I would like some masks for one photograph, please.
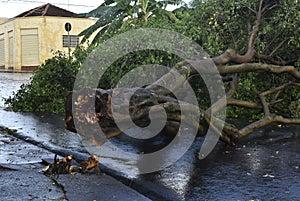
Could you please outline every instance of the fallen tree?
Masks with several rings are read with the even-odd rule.
[[[65,124],[67,129],[78,132],[94,141],[96,145],[101,145],[105,140],[121,134],[124,130],[130,128],[130,121],[141,127],[147,127],[151,122],[149,115],[149,111],[153,117],[161,118],[158,114],[162,111],[153,106],[159,106],[165,110],[167,115],[167,122],[164,128],[166,133],[177,133],[181,123],[187,119],[184,114],[192,115],[184,124],[203,129],[203,125],[207,124],[211,126],[216,134],[224,141],[229,144],[234,144],[237,139],[247,136],[257,129],[273,123],[284,124],[300,124],[300,117],[285,117],[276,106],[285,101],[280,95],[291,88],[295,88],[299,93],[300,83],[300,73],[294,65],[296,61],[290,61],[276,60],[272,55],[283,45],[284,41],[276,46],[270,54],[266,55],[259,53],[256,49],[255,42],[260,35],[259,34],[261,23],[266,13],[278,6],[277,1],[268,4],[261,0],[256,11],[251,7],[246,8],[255,13],[256,18],[249,32],[249,38],[245,54],[238,54],[232,49],[228,49],[222,54],[211,59],[216,66],[221,77],[226,86],[226,101],[213,102],[208,110],[188,102],[183,103],[176,99],[170,91],[160,87],[159,83],[174,83],[173,87],[178,88],[182,87],[185,83],[185,81],[197,76],[198,71],[193,66],[190,61],[181,61],[176,64],[171,71],[152,84],[139,89],[123,88],[116,88],[107,90],[99,89],[84,88],[80,90],[71,92],[67,98]],[[264,91],[260,91],[257,95],[257,102],[242,100],[235,96],[241,75],[251,72],[276,74],[280,76],[287,76],[286,82]],[[227,106],[235,106],[242,107],[252,110],[260,110],[264,113],[261,118],[241,128],[235,125],[224,122],[218,116],[218,112]],[[94,128],[94,125],[99,125],[106,136],[99,135],[95,135],[87,128]],[[118,108],[112,108],[111,104],[113,94],[117,94],[118,98],[114,105],[118,105]],[[186,80],[182,80],[178,79],[174,82],[174,71],[186,78]],[[117,126],[114,117],[118,117],[119,124],[122,124],[122,130]],[[80,122],[83,127],[75,127],[74,121]],[[123,111],[122,108],[126,108],[128,104],[130,116],[127,116],[128,111]],[[210,69],[206,69],[207,74],[214,73]],[[296,113],[300,112],[300,104],[296,108]],[[200,121],[195,117],[200,114]],[[224,123],[224,127],[218,125]]]

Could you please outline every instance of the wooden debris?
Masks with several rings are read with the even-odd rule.
[[[100,173],[99,162],[99,157],[95,156],[96,155],[92,155],[87,159],[89,160],[84,161],[81,163],[80,164],[81,169],[82,167],[82,172],[85,173],[89,173],[93,171],[96,171],[94,172],[98,174]]]
[[[58,159],[56,154],[55,154],[53,163],[47,165],[47,167],[42,170],[44,174],[49,175],[69,174],[84,173],[94,173],[99,174],[100,172],[99,163],[99,159],[96,155],[92,155],[86,160],[79,164],[79,166],[75,165],[72,165],[72,159],[73,159],[72,155],[69,155],[61,159]]]

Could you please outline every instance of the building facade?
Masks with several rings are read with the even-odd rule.
[[[47,59],[53,56],[53,52],[60,50],[67,52],[74,49],[80,42],[79,33],[96,22],[96,19],[84,18],[76,18],[74,13],[49,4],[44,5],[27,11],[11,19],[7,20],[3,19],[0,25],[0,69],[4,70],[23,71],[31,71],[36,69]],[[65,26],[68,22],[71,26],[71,30],[67,33]]]

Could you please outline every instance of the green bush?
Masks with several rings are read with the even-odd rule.
[[[5,100],[5,104],[14,111],[32,112],[35,111],[47,111],[51,112],[56,113],[64,112],[64,105],[66,94],[72,89],[76,74],[79,68],[81,61],[76,59],[68,58],[65,53],[58,51],[53,55],[55,56],[45,61],[45,63],[40,66],[39,69],[34,72],[32,77],[30,83],[24,84],[21,85],[20,89],[11,96]],[[77,50],[77,54],[85,51],[82,49]]]

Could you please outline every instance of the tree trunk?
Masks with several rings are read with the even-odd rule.
[[[66,111],[66,117],[65,122],[66,128],[72,131],[78,132],[83,136],[94,140],[95,144],[100,145],[108,138],[110,138],[120,134],[125,130],[130,128],[131,126],[146,127],[151,124],[158,124],[166,118],[166,123],[163,129],[169,134],[176,134],[182,121],[187,125],[198,128],[199,124],[197,110],[195,110],[196,106],[186,103],[181,103],[173,97],[164,95],[159,87],[155,90],[142,88],[136,90],[136,89],[117,88],[108,90],[84,88],[78,91],[74,91],[69,94],[67,98]],[[100,127],[105,136],[96,131]],[[165,111],[166,115],[162,115],[162,109]],[[89,136],[92,133],[98,133],[95,135]],[[189,118],[182,115],[188,114]],[[90,128],[96,129],[91,132]],[[115,121],[117,118],[117,125]],[[74,99],[72,102],[72,96]],[[135,124],[133,126],[131,122]]]

